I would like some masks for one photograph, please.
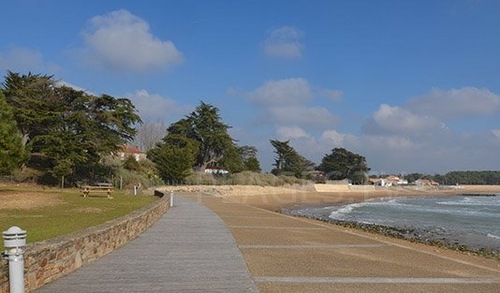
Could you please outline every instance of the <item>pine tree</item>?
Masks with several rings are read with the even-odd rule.
[[[2,91],[0,89],[0,174],[9,174],[16,168],[20,167],[26,157],[23,146],[21,136],[13,117],[12,108],[7,103]]]

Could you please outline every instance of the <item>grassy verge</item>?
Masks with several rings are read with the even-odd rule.
[[[11,226],[18,226],[27,231],[27,243],[38,242],[74,232],[93,226],[101,224],[134,211],[151,203],[158,198],[151,196],[135,196],[129,195],[122,191],[115,191],[112,199],[107,199],[103,193],[98,197],[83,198],[78,189],[51,189],[14,187],[4,188],[0,187],[0,231],[4,231]],[[3,251],[3,240],[0,244],[0,251]]]

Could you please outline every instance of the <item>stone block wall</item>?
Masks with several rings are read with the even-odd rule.
[[[46,241],[30,244],[26,247],[25,260],[25,291],[29,292],[71,272],[109,253],[135,238],[159,219],[168,209],[170,205],[170,197],[167,196],[144,208],[136,211],[128,215],[111,221],[101,225],[89,228],[79,232],[63,236]],[[9,293],[8,266],[8,261],[2,260],[0,267],[0,293]]]

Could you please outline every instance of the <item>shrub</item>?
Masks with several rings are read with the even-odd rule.
[[[298,184],[301,185],[309,183],[309,181],[297,178],[293,176],[276,176],[272,174],[266,174],[247,171],[242,172],[223,176],[215,176],[211,174],[196,172],[186,178],[186,180],[180,184],[195,185],[247,185],[270,186],[278,186]],[[167,184],[175,185],[179,185],[179,182],[170,182]]]

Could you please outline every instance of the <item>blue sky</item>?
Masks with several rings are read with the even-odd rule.
[[[123,1],[1,0],[3,13],[0,22],[0,70],[4,76],[6,70],[50,74],[63,81],[94,93],[130,98],[138,109],[143,120],[150,122],[162,121],[167,125],[188,113],[202,100],[219,108],[224,121],[232,126],[231,133],[238,143],[257,146],[263,170],[270,171],[274,153],[268,139],[290,139],[292,146],[305,157],[317,163],[335,147],[343,147],[365,156],[374,173],[443,173],[454,170],[500,170],[500,0],[374,1],[295,0],[281,1],[193,1]]]

